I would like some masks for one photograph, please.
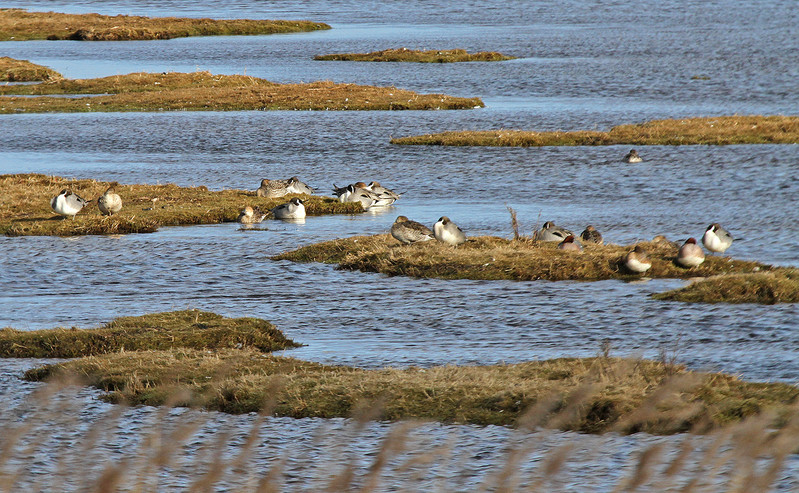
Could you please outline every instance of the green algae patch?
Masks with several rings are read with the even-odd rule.
[[[258,20],[244,19],[218,20],[206,18],[184,18],[170,17],[158,18],[122,15],[110,16],[93,13],[85,14],[69,14],[53,12],[31,12],[24,9],[0,9],[0,41],[43,40],[111,41],[170,39],[178,37],[227,35],[257,35],[304,32],[331,29],[328,24],[301,20]]]
[[[454,97],[442,94],[422,94],[393,87],[380,87],[322,81],[294,84],[278,84],[264,79],[242,75],[215,75],[208,72],[171,73],[137,73],[93,79],[72,80],[64,79],[29,85],[0,86],[0,114],[7,113],[164,111],[325,110],[414,110],[469,109],[485,106],[479,98]],[[88,96],[67,98],[47,96],[64,94]]]
[[[373,419],[398,420],[411,418],[446,422],[533,428],[538,426],[592,433],[615,431],[625,433],[644,431],[661,435],[689,431],[703,433],[764,412],[774,413],[769,425],[782,426],[794,410],[799,388],[782,383],[749,383],[725,374],[691,372],[682,367],[658,362],[607,357],[567,358],[502,365],[363,370],[351,367],[325,365],[266,354],[253,349],[201,351],[190,349],[175,349],[167,351],[115,352],[74,360],[27,371],[26,379],[38,381],[77,376],[87,384],[106,391],[108,401],[131,404],[191,406],[231,413],[262,412],[277,416],[334,418],[367,414]]]
[[[488,146],[511,146],[520,147],[565,146],[632,145],[721,145],[744,144],[799,144],[799,116],[756,116],[725,116],[658,120],[637,124],[618,125],[607,131],[561,131],[541,132],[516,130],[464,131],[447,132],[390,139],[391,143],[402,145]]]
[[[799,302],[799,270],[793,269],[782,269],[772,272],[763,272],[713,277],[693,282],[687,286],[682,288],[652,295],[653,299],[689,302],[723,303],[759,303],[763,304],[794,303]]]
[[[61,78],[61,74],[47,67],[33,63],[27,60],[20,60],[7,57],[0,57],[0,82],[19,82],[40,81]]]
[[[59,328],[46,330],[22,331],[7,328],[0,330],[0,358],[75,358],[116,352],[170,350],[175,349],[216,350],[228,348],[250,348],[263,352],[268,352],[301,346],[287,338],[269,322],[255,318],[227,318],[213,313],[196,310],[185,310],[119,318],[96,329]]]
[[[263,212],[286,202],[292,197],[268,198],[257,197],[254,191],[234,190],[209,191],[206,186],[182,187],[173,184],[157,185],[133,184],[129,185],[86,179],[77,180],[39,174],[17,174],[13,175],[0,175],[0,189],[4,191],[0,199],[0,233],[9,236],[39,236],[43,235],[68,236],[103,234],[147,233],[156,231],[160,226],[211,224],[235,221],[244,206],[259,206]],[[307,215],[352,214],[363,212],[360,203],[340,203],[336,198],[302,195]],[[63,218],[53,212],[49,201],[63,189],[68,189],[90,202],[73,218]],[[111,216],[103,216],[97,206],[97,199],[111,184],[122,198],[123,207],[120,212]],[[253,185],[254,190],[260,182],[259,177]]]
[[[313,60],[332,61],[357,61],[380,62],[406,62],[429,63],[476,62],[501,61],[514,59],[516,58],[496,52],[482,52],[470,53],[462,49],[440,50],[410,50],[406,48],[396,48],[366,53],[347,53],[320,55],[315,56]]]

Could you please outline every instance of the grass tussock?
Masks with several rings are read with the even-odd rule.
[[[0,102],[0,113],[163,111],[315,110],[409,110],[468,109],[485,106],[479,98],[465,98],[436,94],[422,94],[396,88],[334,83],[329,81],[293,84],[278,84],[259,78],[241,75],[214,75],[208,72],[188,73],[136,73],[93,79],[71,80],[65,79],[24,86],[0,86]],[[47,96],[48,95],[85,94],[93,96],[69,98]],[[35,95],[40,97],[11,97],[14,95]]]
[[[170,350],[175,349],[216,350],[230,348],[250,348],[263,352],[267,352],[300,346],[286,337],[269,322],[255,318],[228,318],[212,313],[195,310],[185,310],[119,318],[96,329],[57,328],[48,330],[22,331],[7,328],[0,330],[0,358],[75,358],[115,352]]]
[[[331,29],[327,24],[302,20],[255,20],[245,19],[223,20],[169,17],[161,18],[122,15],[110,16],[93,13],[87,14],[69,14],[53,12],[31,12],[21,9],[0,9],[0,41],[19,40],[45,40],[113,41],[169,39],[178,37],[224,35],[257,35],[302,32]]]
[[[12,175],[0,175],[0,188],[3,192],[0,202],[0,233],[9,236],[39,236],[43,235],[66,236],[97,234],[153,233],[161,226],[169,226],[234,222],[245,205],[258,206],[263,210],[268,210],[287,201],[287,197],[269,199],[256,196],[254,191],[234,190],[210,191],[205,187],[180,187],[174,184],[158,185],[116,185],[115,190],[123,199],[122,211],[112,216],[102,216],[95,200],[113,183],[87,179],[77,180],[38,174],[16,174]],[[307,215],[362,213],[360,202],[343,204],[330,197],[304,196]],[[68,189],[91,202],[73,219],[63,218],[52,211],[49,201],[63,189]],[[252,187],[257,188],[258,179]]]
[[[506,365],[368,370],[326,365],[267,355],[253,349],[205,351],[183,348],[166,351],[115,352],[33,369],[25,374],[28,380],[40,381],[66,375],[83,377],[88,384],[108,392],[109,401],[132,404],[161,405],[168,403],[235,413],[260,412],[268,402],[270,415],[294,417],[349,417],[379,402],[379,409],[370,413],[371,419],[396,420],[414,418],[452,423],[554,428],[592,433],[611,431],[668,434],[687,431],[706,432],[767,411],[775,414],[771,426],[784,425],[799,392],[795,385],[745,382],[726,374],[689,372],[684,368],[653,361],[605,357],[587,358],[566,358]],[[174,397],[178,391],[183,397],[176,403]]]
[[[20,60],[7,57],[0,57],[0,82],[19,82],[40,81],[61,78],[61,74],[47,67],[35,64],[27,60]]]
[[[522,147],[555,146],[638,145],[720,145],[743,144],[799,144],[799,116],[756,116],[727,116],[658,120],[637,124],[620,125],[605,131],[540,132],[517,130],[466,131],[438,133],[392,139],[390,143],[406,145],[489,146],[517,146]]]
[[[410,50],[406,48],[399,48],[395,49],[389,49],[367,53],[345,53],[314,56],[314,60],[333,61],[358,61],[381,62],[410,62],[433,63],[469,62],[480,62],[509,60],[516,58],[496,52],[482,52],[470,53],[462,49],[440,50]]]
[[[773,272],[763,272],[712,277],[694,282],[685,287],[663,293],[654,294],[653,298],[660,300],[667,300],[688,302],[731,303],[748,303],[755,302],[765,304],[788,303],[799,303],[799,270],[793,269],[781,269]]]

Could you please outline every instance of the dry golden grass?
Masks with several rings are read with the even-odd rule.
[[[167,39],[178,37],[222,35],[247,35],[302,32],[331,29],[327,24],[307,21],[287,20],[252,20],[246,19],[222,20],[166,17],[168,18],[154,18],[122,15],[110,16],[95,14],[68,14],[52,12],[31,12],[21,9],[0,9],[0,41],[17,40],[96,40],[109,41]]]
[[[39,81],[57,78],[62,78],[61,74],[47,67],[35,64],[27,60],[19,60],[8,57],[0,57],[0,81],[13,82]]]
[[[609,131],[540,132],[517,130],[467,131],[439,133],[391,139],[391,143],[407,145],[492,146],[519,146],[523,147],[544,146],[646,145],[719,145],[742,144],[799,144],[799,117],[795,116],[727,116],[658,120],[637,124],[618,125]]]
[[[146,233],[155,231],[161,226],[200,224],[210,224],[235,221],[244,205],[258,206],[265,211],[287,201],[288,197],[269,199],[256,196],[254,191],[232,190],[210,191],[205,187],[180,187],[174,184],[158,185],[118,185],[115,189],[123,201],[122,211],[112,216],[102,216],[95,201],[112,183],[86,179],[76,180],[38,174],[17,174],[13,175],[0,175],[0,188],[3,192],[0,202],[0,234],[11,236],[31,236],[44,235],[67,236],[94,234]],[[342,204],[330,197],[309,196],[304,198],[307,215],[359,213],[363,210],[359,203]],[[52,211],[49,201],[63,189],[68,189],[91,202],[73,219],[63,218]],[[257,188],[257,180],[253,187]]]
[[[712,277],[694,282],[685,287],[663,293],[653,294],[654,299],[690,302],[702,302],[749,303],[754,301],[765,304],[788,303],[799,303],[799,270],[793,269],[782,269],[772,272],[763,272]]]
[[[138,73],[94,79],[52,81],[40,84],[20,86],[0,86],[0,95],[95,94],[84,98],[0,97],[0,113],[34,112],[80,112],[208,110],[217,111],[252,110],[403,110],[468,109],[484,106],[480,98],[461,98],[438,94],[422,94],[393,87],[382,87],[335,83],[328,81],[294,84],[278,84],[259,78],[240,75],[214,75],[208,72],[188,73]]]
[[[514,59],[515,57],[507,56],[497,52],[477,52],[471,54],[462,49],[440,50],[411,50],[403,48],[389,49],[367,53],[345,53],[314,56],[314,60],[335,61],[359,61],[382,62],[411,62],[434,63],[499,61]]]

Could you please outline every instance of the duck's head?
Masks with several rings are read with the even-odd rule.
[[[408,219],[406,216],[402,215],[396,218],[395,223],[403,223],[408,221]]]

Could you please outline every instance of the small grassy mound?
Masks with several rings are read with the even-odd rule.
[[[269,322],[255,318],[226,318],[216,314],[194,310],[187,310],[118,318],[98,329],[68,329],[62,328],[46,330],[22,331],[7,328],[0,330],[0,358],[75,358],[116,352],[169,350],[178,348],[200,350],[215,350],[231,348],[250,348],[263,352],[268,352],[301,346],[286,337]]]
[[[61,79],[33,85],[0,86],[0,96],[35,95],[42,97],[0,97],[0,113],[162,111],[321,110],[410,110],[469,109],[485,106],[479,98],[463,98],[437,94],[422,94],[393,87],[382,87],[335,83],[328,81],[294,84],[278,84],[259,78],[241,75],[214,75],[208,72],[188,73],[137,73],[93,79],[73,80]],[[45,96],[64,94],[90,94],[94,96],[70,98]]]
[[[20,60],[7,57],[0,57],[0,82],[19,82],[38,81],[61,78],[61,74],[47,67],[35,64],[27,60]]]
[[[636,145],[719,145],[742,144],[799,144],[799,116],[720,116],[714,117],[657,120],[638,124],[617,125],[609,131],[540,132],[515,130],[466,131],[440,133],[391,139],[391,143],[406,145],[493,146],[517,146],[522,147],[555,146]]]
[[[67,236],[98,234],[152,233],[162,226],[221,223],[235,221],[241,211],[246,205],[257,206],[266,211],[287,201],[289,197],[269,198],[257,197],[254,191],[232,190],[210,191],[205,187],[180,187],[174,184],[158,185],[116,185],[115,190],[123,199],[122,211],[112,216],[102,216],[95,201],[112,183],[85,179],[77,180],[38,174],[17,174],[13,175],[0,175],[0,188],[3,192],[0,202],[0,234],[11,236],[39,236],[44,235]],[[304,196],[307,215],[340,214],[353,214],[364,211],[359,203],[341,203],[333,197]],[[69,189],[83,198],[92,201],[73,219],[63,218],[52,211],[49,201],[63,189]],[[260,179],[255,179],[253,189],[257,188]]]
[[[690,302],[704,302],[749,303],[753,302],[765,304],[788,303],[799,303],[799,270],[793,269],[783,269],[773,272],[754,273],[712,277],[694,282],[685,287],[663,293],[654,294],[653,298],[660,300],[668,300]]]
[[[411,62],[434,63],[499,61],[514,59],[515,57],[507,56],[497,52],[478,52],[470,54],[464,49],[441,50],[411,50],[404,48],[389,49],[367,53],[348,53],[321,55],[314,56],[314,60],[333,61],[359,61],[382,62]]]
[[[0,9],[0,41],[18,40],[54,40],[109,41],[168,39],[178,37],[224,35],[257,35],[302,32],[331,29],[327,24],[307,21],[287,20],[253,20],[245,19],[223,20],[167,17],[157,18],[121,15],[111,16],[96,14],[70,14],[51,12],[31,12],[21,9]]]

